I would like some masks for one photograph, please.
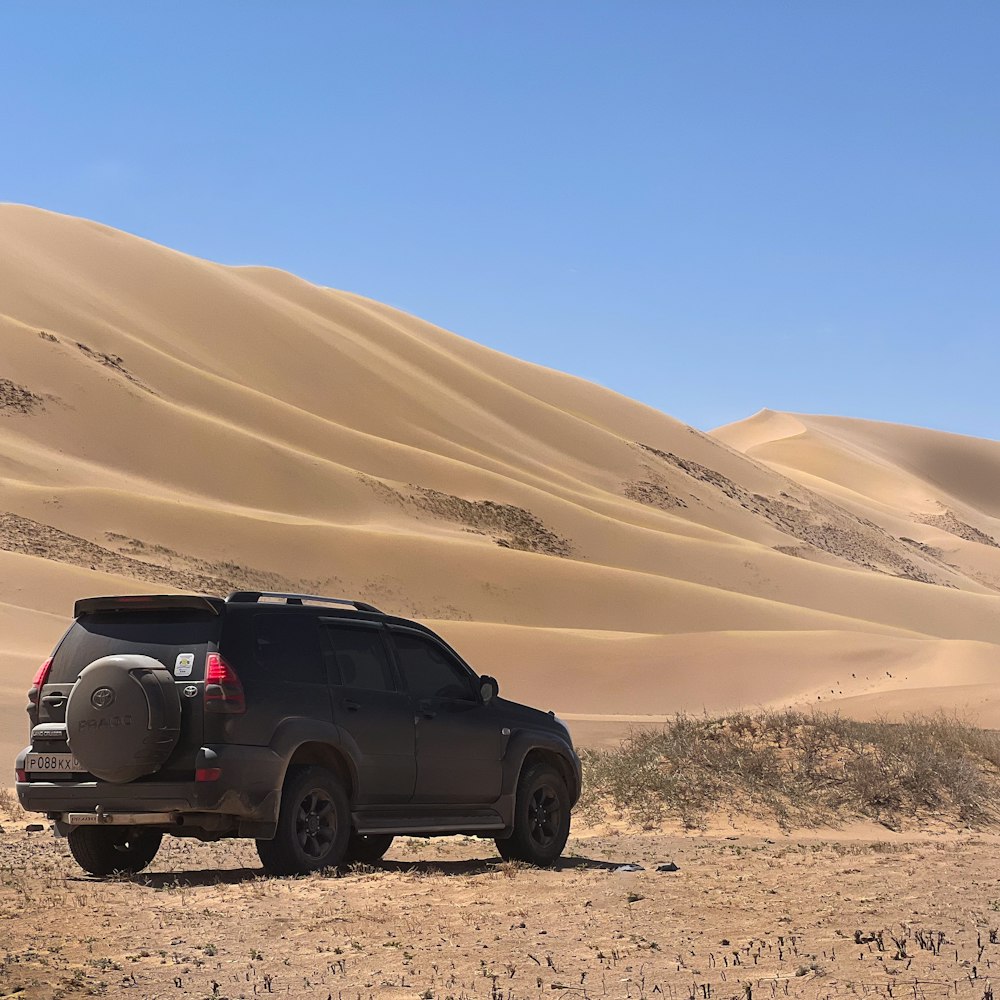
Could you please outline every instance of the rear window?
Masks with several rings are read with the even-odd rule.
[[[268,676],[288,682],[326,684],[326,670],[320,650],[316,619],[312,616],[260,614],[253,617],[256,646],[256,660]]]
[[[136,654],[149,656],[161,662],[180,678],[203,679],[206,653],[210,644],[216,644],[220,620],[215,616],[192,615],[190,611],[175,613],[121,612],[87,616],[74,623],[55,653],[49,683],[73,683],[88,663],[105,656],[119,654]]]

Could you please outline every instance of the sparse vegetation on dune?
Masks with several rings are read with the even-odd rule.
[[[674,818],[690,828],[703,827],[713,814],[741,814],[778,822],[781,827],[835,825],[858,819],[873,820],[895,829],[925,823],[984,826],[1000,819],[1000,733],[977,728],[947,714],[908,718],[904,723],[860,722],[831,715],[784,712],[737,713],[721,718],[702,718],[680,715],[662,730],[634,732],[617,749],[584,751],[585,792],[581,808],[593,820],[612,809],[627,819],[647,825]]]

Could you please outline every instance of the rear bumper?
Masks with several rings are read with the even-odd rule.
[[[16,789],[20,803],[26,810],[50,814],[50,818],[63,821],[63,814],[92,812],[163,813],[192,818],[191,814],[230,817],[247,822],[273,824],[277,819],[284,766],[283,759],[266,747],[210,746],[199,749],[196,768],[219,769],[220,777],[214,781],[182,781],[139,780],[124,784],[116,784],[93,779],[84,781],[54,781],[36,780],[17,782]],[[26,750],[18,756],[16,767],[23,768]]]

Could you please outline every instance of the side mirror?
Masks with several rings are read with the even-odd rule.
[[[481,699],[484,705],[489,703],[498,696],[499,690],[499,686],[496,679],[486,675],[480,677],[480,691]]]

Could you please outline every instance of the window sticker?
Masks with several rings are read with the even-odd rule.
[[[175,677],[186,677],[191,676],[193,668],[194,658],[194,653],[178,653],[176,660],[174,670]]]

